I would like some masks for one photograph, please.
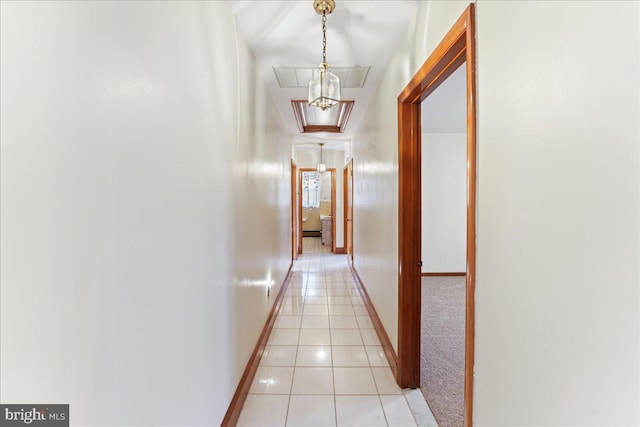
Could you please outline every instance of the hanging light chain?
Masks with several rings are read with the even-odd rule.
[[[326,12],[327,11],[323,10],[322,17],[322,21],[323,41],[323,64],[326,64]]]

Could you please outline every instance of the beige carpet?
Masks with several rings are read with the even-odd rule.
[[[422,320],[421,343],[421,389],[440,427],[461,427],[464,423],[464,344],[465,310],[465,277],[422,277]]]

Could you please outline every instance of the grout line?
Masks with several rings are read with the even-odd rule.
[[[289,397],[287,403],[287,408],[285,416],[285,426],[287,425],[289,416],[289,413],[291,405],[291,393],[295,376],[295,357],[294,359],[294,363],[290,386],[289,391]],[[279,319],[281,314],[279,312],[275,320],[274,325]],[[297,357],[297,347],[296,349],[296,359]],[[290,288],[286,290],[289,291]],[[299,335],[298,337],[298,342],[299,340]]]

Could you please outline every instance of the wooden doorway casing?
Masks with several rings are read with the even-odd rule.
[[[332,243],[331,252],[336,254],[336,177],[336,168],[327,168],[325,173],[331,173],[331,207],[332,225],[331,229],[332,235]],[[316,172],[316,168],[298,168],[298,183],[299,195],[297,203],[298,209],[298,242],[299,240],[298,254],[302,254],[304,249],[303,250],[302,236],[303,232],[302,225],[302,172]]]
[[[343,205],[344,209],[344,228],[343,226],[345,252],[348,256],[349,261],[353,266],[353,160],[351,158],[343,170],[343,193],[344,201]]]
[[[474,5],[470,4],[398,97],[399,171],[399,267],[398,367],[397,380],[401,387],[419,388],[420,382],[421,273],[421,102],[428,96],[460,66],[466,62],[467,165],[466,178],[467,193],[466,226],[467,230],[466,257],[465,360],[465,388],[464,392],[465,412],[465,426],[470,427],[472,423],[473,376],[474,356],[475,285],[476,225],[476,78]]]
[[[297,225],[296,229],[297,233],[297,251],[298,255],[302,254],[303,250],[303,244],[302,221],[302,191],[301,187],[302,177],[302,169],[297,167],[296,180],[297,197],[295,201],[297,217],[296,216]]]
[[[292,231],[291,229],[292,237],[292,261],[296,260],[299,252],[298,241],[298,220],[297,222],[298,215],[297,213],[298,205],[297,201],[299,196],[298,185],[298,169],[296,163],[291,159],[291,195]]]

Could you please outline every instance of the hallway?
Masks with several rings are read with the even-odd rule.
[[[467,247],[465,264],[431,272],[467,274],[465,307],[465,426],[640,426],[640,1],[338,0],[324,31],[312,0],[288,1],[64,1],[0,0],[0,423],[9,422],[2,405],[20,405],[26,414],[37,405],[69,405],[71,426],[209,426],[240,419],[240,425],[447,425],[434,404],[430,414],[419,390],[398,390],[387,365],[388,341],[395,345],[403,386],[416,385],[419,280],[417,272],[439,258],[416,204],[429,206],[427,187],[406,177],[446,166],[430,150],[465,135],[467,166],[455,171],[456,182],[465,182],[465,230],[455,234]],[[453,128],[419,103],[441,90],[441,78],[453,77],[464,56],[464,127]],[[342,83],[339,107],[304,109],[323,53]],[[312,241],[298,260],[304,208],[309,203],[331,219],[331,244]],[[305,204],[301,170],[320,171],[331,178],[331,192],[310,185]],[[437,228],[446,251],[454,245],[450,228]],[[453,335],[433,324],[431,336]],[[454,364],[443,356],[442,374]],[[458,196],[439,186],[448,201]]]
[[[317,252],[302,254],[295,263],[285,292],[285,297],[238,423],[241,426],[416,426],[437,426],[419,390],[402,390],[396,385],[382,347],[374,329],[359,288],[352,275],[345,256]]]

